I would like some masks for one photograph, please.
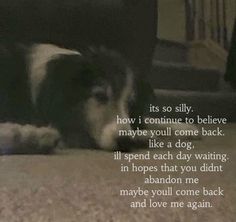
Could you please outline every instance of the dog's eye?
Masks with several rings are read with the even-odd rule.
[[[136,99],[136,95],[135,92],[132,92],[128,98],[128,103],[131,104],[135,103]]]
[[[98,93],[94,94],[94,96],[98,102],[103,103],[107,103],[108,101],[108,97],[105,92],[96,92]]]
[[[107,92],[102,88],[99,87],[92,90],[92,97],[94,97],[99,103],[106,104],[108,102],[109,98]]]

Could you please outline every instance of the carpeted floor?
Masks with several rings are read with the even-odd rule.
[[[200,186],[222,186],[225,190],[225,196],[210,198],[213,205],[213,208],[193,210],[188,208],[170,208],[166,209],[160,208],[139,208],[131,209],[128,202],[132,201],[132,197],[122,197],[118,194],[120,189],[142,187],[144,176],[139,173],[124,173],[120,172],[120,166],[121,162],[113,160],[113,153],[93,150],[73,150],[61,151],[57,154],[48,156],[0,156],[0,222],[110,222],[136,222],[134,221],[146,222],[235,222],[236,208],[236,124],[230,124],[225,127],[226,136],[223,138],[204,138],[203,140],[195,142],[196,151],[212,151],[229,153],[230,161],[225,164],[224,172],[207,174],[194,173],[194,175],[199,177],[201,182]],[[158,197],[158,201],[164,201],[170,198]],[[159,185],[150,185],[145,187],[157,188]],[[170,197],[174,200],[180,200],[180,197]],[[154,163],[158,165],[163,162],[159,161]],[[197,201],[197,198],[191,197],[190,199]],[[155,164],[150,161],[146,164]],[[187,201],[187,197],[181,198]],[[140,196],[140,201],[144,198]],[[152,150],[152,153],[158,151]],[[196,161],[194,164],[199,165]]]

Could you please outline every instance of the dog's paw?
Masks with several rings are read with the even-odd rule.
[[[42,127],[38,129],[38,136],[37,134],[39,141],[39,146],[43,148],[52,147],[58,147],[61,141],[60,139],[61,139],[60,135],[58,131],[52,128],[48,127]]]
[[[47,154],[53,152],[55,148],[59,145],[60,141],[60,135],[58,131],[50,127],[37,127],[30,125],[24,125],[8,123],[3,123],[5,124],[0,124],[0,153],[3,154]]]

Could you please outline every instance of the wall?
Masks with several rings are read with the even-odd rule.
[[[158,14],[159,12],[158,19],[158,37],[162,39],[173,40],[173,41],[184,42],[185,40],[186,33],[185,32],[185,7],[184,0],[159,0],[158,3]]]
[[[172,40],[179,42],[186,42],[186,17],[185,0],[158,0],[158,10],[159,14],[158,21],[158,37],[162,39]],[[216,0],[203,0],[205,1],[196,0],[196,5],[195,22],[194,26],[195,32],[194,34],[195,40],[202,40],[203,36],[199,32],[200,26],[199,28],[199,23],[201,15],[201,1],[204,5],[204,20],[205,30],[204,39],[211,39],[211,26],[215,27],[215,33],[217,29],[217,22],[215,17],[212,21],[210,10],[211,10],[211,2],[213,5],[213,7],[216,7]],[[221,7],[223,6],[222,1],[225,1],[226,5],[226,25],[228,34],[227,37],[228,43],[231,37],[233,24],[236,13],[236,0],[220,0],[219,2]],[[223,27],[223,18],[221,13],[219,24]],[[223,38],[221,44],[223,46]],[[215,16],[213,11],[213,18]],[[222,28],[221,32],[223,32],[223,28]],[[216,39],[216,33],[215,36]]]

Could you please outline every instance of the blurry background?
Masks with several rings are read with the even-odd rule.
[[[118,51],[124,55],[131,64],[136,73],[140,90],[139,97],[140,104],[134,109],[139,110],[149,102],[145,93],[152,86],[155,90],[157,104],[174,105],[181,103],[187,103],[194,107],[195,112],[191,114],[194,118],[195,114],[206,115],[211,115],[219,117],[226,117],[231,121],[236,121],[236,95],[231,86],[236,84],[236,69],[234,64],[236,59],[235,45],[236,37],[232,38],[232,34],[236,11],[236,0],[114,0],[16,0],[0,0],[0,50],[6,46],[11,46],[16,43],[40,42],[57,44],[61,46],[80,50],[89,46],[98,46],[102,45]],[[224,82],[228,54],[229,56],[226,79],[230,82]]]
[[[224,81],[228,54],[230,50],[231,42],[236,46],[236,38],[232,39],[232,35],[236,12],[236,0],[231,0],[158,0],[158,27],[157,36],[158,40],[156,45],[153,62],[153,71],[151,77],[151,81],[158,97],[158,101],[164,104],[170,104],[187,103],[194,106],[196,112],[195,114],[219,116],[224,116],[232,121],[236,121],[236,95],[232,90],[230,84]],[[229,80],[235,79],[236,71],[232,63],[236,62],[235,52],[232,52],[230,57],[234,57],[228,65],[230,68]]]

